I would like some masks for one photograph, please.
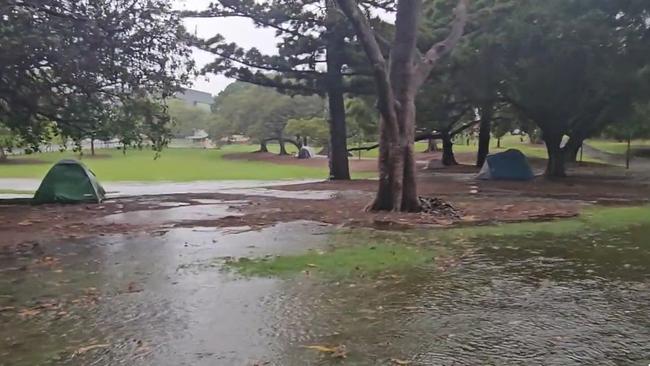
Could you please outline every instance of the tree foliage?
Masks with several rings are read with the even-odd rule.
[[[258,142],[271,137],[285,137],[285,127],[290,119],[300,119],[323,118],[325,114],[325,101],[319,96],[291,96],[280,93],[274,89],[241,82],[236,82],[231,84],[216,97],[214,109],[221,133],[247,135]]]
[[[134,0],[108,0],[86,1],[56,0],[5,0],[0,10],[0,111],[0,120],[36,149],[46,135],[49,128],[55,128],[58,133],[76,138],[106,130],[108,122],[116,109],[129,108],[138,100],[145,98],[160,104],[187,80],[192,64],[189,60],[189,48],[184,41],[184,31],[178,17],[171,12],[169,0],[152,0],[145,2]],[[161,113],[156,113],[155,121],[145,116],[147,129],[166,128]],[[133,130],[135,124],[127,127]]]

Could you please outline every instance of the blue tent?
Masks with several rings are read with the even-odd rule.
[[[486,180],[519,180],[524,181],[533,179],[534,175],[526,157],[521,151],[514,149],[509,149],[509,150],[488,156],[481,170],[478,174],[476,178]]]

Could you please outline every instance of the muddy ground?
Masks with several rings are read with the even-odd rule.
[[[370,213],[363,210],[371,200],[377,185],[376,180],[333,181],[277,186],[270,189],[234,189],[224,193],[193,193],[137,197],[114,198],[99,205],[54,205],[32,206],[21,204],[0,204],[0,246],[12,246],[46,239],[79,238],[109,234],[159,230],[172,227],[194,226],[263,228],[277,223],[298,220],[309,220],[344,226],[363,226],[379,228],[409,228],[419,226],[444,226],[547,219],[557,217],[575,216],[585,206],[596,204],[633,204],[647,201],[650,196],[650,188],[645,181],[630,178],[609,170],[600,172],[592,167],[575,169],[572,177],[554,182],[541,177],[529,182],[475,181],[472,167],[461,166],[446,170],[421,170],[417,188],[421,196],[442,198],[456,208],[460,214],[458,218],[422,213]]]

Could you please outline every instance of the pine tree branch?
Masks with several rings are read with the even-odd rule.
[[[416,79],[415,86],[416,90],[423,84],[440,58],[449,53],[457,45],[461,38],[468,20],[468,7],[467,0],[459,0],[458,4],[454,11],[455,14],[455,18],[451,26],[451,30],[447,37],[442,41],[435,44],[427,51],[416,68],[415,74]]]

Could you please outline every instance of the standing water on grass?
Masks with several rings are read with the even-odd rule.
[[[42,243],[0,256],[0,365],[474,365],[478,364],[613,365],[648,365],[650,357],[650,226],[638,226],[622,231],[554,235],[534,234],[506,237],[434,239],[430,232],[388,233],[358,229],[342,233],[316,223],[298,222],[279,225],[256,232],[240,229],[184,228],[149,235],[113,236],[75,242]],[[334,256],[337,250],[345,252],[345,258]],[[415,252],[401,250],[416,245]],[[286,261],[274,261],[281,254]]]

